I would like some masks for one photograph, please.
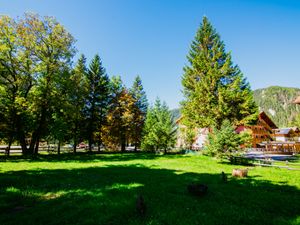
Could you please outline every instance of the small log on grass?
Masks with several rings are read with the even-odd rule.
[[[221,176],[221,181],[224,183],[228,182],[227,181],[227,175],[223,172],[225,171],[222,171]]]
[[[207,193],[208,187],[207,185],[203,184],[190,184],[187,186],[187,190],[189,194],[196,196],[203,196]]]
[[[145,216],[146,212],[146,205],[144,199],[142,195],[139,195],[136,200],[136,209],[139,216]]]

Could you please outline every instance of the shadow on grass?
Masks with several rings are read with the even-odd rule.
[[[66,153],[58,155],[56,154],[40,154],[36,156],[29,156],[15,155],[7,157],[8,156],[0,156],[0,162],[19,162],[23,161],[32,162],[66,162],[71,161],[69,162],[75,161],[79,162],[98,161],[120,161],[143,160],[150,160],[162,157],[166,157],[166,156],[175,158],[181,156],[178,154],[169,154],[165,155],[145,152],[127,152],[123,153],[117,152],[103,152],[97,153],[81,152],[76,154],[70,153]]]
[[[111,166],[66,170],[62,169],[54,170],[31,170],[2,173],[0,177],[0,224],[28,224],[32,225],[40,224],[194,224],[290,224],[299,222],[300,210],[300,191],[295,187],[284,185],[276,185],[266,181],[260,181],[251,176],[245,179],[231,179],[225,184],[221,182],[219,174],[206,174],[186,173],[178,174],[172,170],[148,168],[138,164],[128,166]],[[192,182],[199,182],[207,184],[209,188],[208,194],[201,199],[187,194],[186,185]],[[137,215],[135,207],[135,199],[138,194],[143,194],[147,207],[146,217],[141,218]]]

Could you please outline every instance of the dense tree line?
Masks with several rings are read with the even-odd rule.
[[[10,146],[15,142],[21,145],[23,154],[37,154],[42,140],[52,140],[58,142],[58,154],[62,143],[72,143],[75,154],[77,145],[82,141],[87,141],[90,151],[97,145],[99,152],[102,145],[108,148],[125,150],[125,146],[130,143],[137,148],[141,145],[143,128],[146,117],[148,104],[146,96],[140,77],[137,76],[131,88],[126,88],[120,77],[109,78],[103,66],[99,55],[95,55],[88,66],[84,55],[80,56],[74,67],[72,61],[76,51],[74,38],[67,30],[52,17],[42,17],[32,14],[26,14],[23,18],[15,20],[7,16],[1,16],[0,23],[0,136],[8,145],[7,153],[9,154]]]

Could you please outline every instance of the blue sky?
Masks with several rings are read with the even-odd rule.
[[[137,73],[141,76],[149,101],[153,102],[157,96],[166,101],[171,108],[177,107],[182,99],[181,84],[182,68],[187,62],[186,57],[191,43],[204,15],[208,17],[225,43],[227,51],[231,51],[234,63],[238,64],[250,83],[253,89],[276,85],[292,87],[300,87],[299,71],[300,63],[300,1],[276,0],[271,1],[245,0],[215,0],[121,0],[78,0],[74,1],[68,0],[0,0],[0,13],[14,17],[20,16],[25,12],[33,12],[43,15],[49,15],[57,18],[77,40],[76,46],[79,53],[84,53],[89,60],[98,52],[109,75],[120,75],[127,86],[131,86],[133,80]]]

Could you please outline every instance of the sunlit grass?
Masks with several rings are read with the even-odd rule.
[[[12,157],[0,163],[0,224],[145,224],[299,224],[300,212],[300,171],[275,168],[249,167],[249,178],[235,179],[230,176],[232,169],[240,167],[203,156],[179,155],[125,154],[103,154],[95,155],[83,154],[81,155],[42,156],[35,159],[17,157]],[[192,182],[200,182],[208,185],[209,191],[207,195],[201,198],[190,196],[186,190],[186,185]],[[135,203],[138,195],[143,195],[147,206],[146,216],[142,218],[137,214]],[[223,170],[228,176],[228,183],[222,183],[220,175]]]

